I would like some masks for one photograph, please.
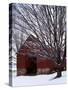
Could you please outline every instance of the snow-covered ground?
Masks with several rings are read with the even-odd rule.
[[[55,79],[54,78],[56,75],[56,73],[48,75],[43,75],[29,76],[17,76],[13,75],[13,86],[25,86],[38,85],[49,85],[54,84],[52,85],[59,84],[65,84],[66,82],[66,72],[64,72],[66,71],[62,72],[62,77]]]

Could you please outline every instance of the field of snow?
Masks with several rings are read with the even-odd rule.
[[[48,75],[43,75],[29,76],[13,76],[13,86],[25,86],[38,85],[49,85],[54,84],[52,85],[59,84],[65,84],[66,82],[66,72],[64,72],[66,71],[62,72],[62,77],[55,79],[54,78],[56,75],[56,73]]]

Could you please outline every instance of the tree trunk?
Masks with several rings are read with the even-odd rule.
[[[57,71],[57,76],[56,77],[58,78],[62,76],[62,72],[59,68]]]

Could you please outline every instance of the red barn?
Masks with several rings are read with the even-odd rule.
[[[46,74],[50,72],[50,71],[54,71],[54,68],[58,66],[57,65],[54,60],[49,59],[46,57],[44,57],[44,51],[43,53],[44,49],[43,51],[42,47],[40,47],[39,42],[38,44],[37,38],[36,38],[32,35],[30,35],[25,42],[22,47],[21,47],[17,53],[17,73],[18,77],[20,75],[31,75],[42,74]]]

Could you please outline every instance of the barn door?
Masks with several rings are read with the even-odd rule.
[[[35,75],[37,70],[36,59],[36,57],[31,57],[33,56],[29,57],[28,56],[29,63],[29,67],[27,69],[27,74],[30,75]]]

